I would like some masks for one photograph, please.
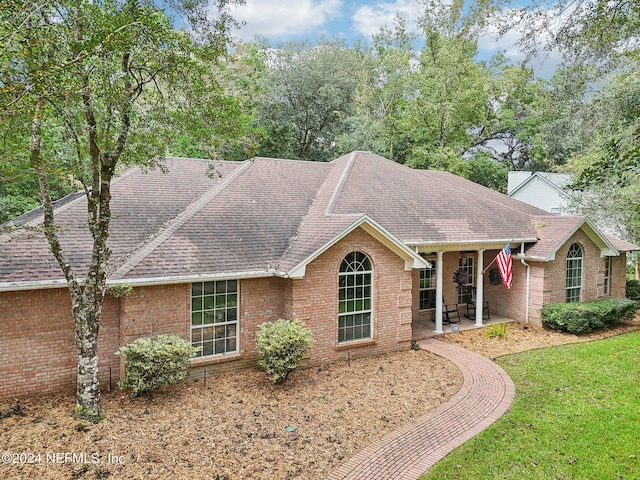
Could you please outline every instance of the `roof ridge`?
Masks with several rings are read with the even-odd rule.
[[[344,168],[340,178],[327,204],[325,211],[325,215],[328,216],[332,215],[336,204],[352,169],[356,159],[359,152],[355,151],[350,154],[348,159],[347,164]]]
[[[284,259],[293,247],[294,244],[299,237],[302,231],[312,219],[319,217],[323,218],[346,217],[350,216],[357,217],[361,215],[352,214],[344,215],[334,214],[330,211],[333,209],[351,168],[355,160],[355,154],[358,152],[351,152],[348,156],[347,165],[342,172],[337,184],[334,188],[326,207],[324,209],[318,205],[319,201],[318,198],[321,194],[330,176],[337,164],[335,163],[337,159],[327,163],[328,168],[328,172],[324,180],[315,193],[313,200],[310,203],[309,208],[306,213],[301,218],[295,234],[290,238],[287,246],[280,257],[280,262]],[[347,157],[346,155],[339,158]]]
[[[144,243],[123,263],[117,268],[113,274],[108,277],[111,279],[120,279],[141,263],[144,259],[169,238],[190,219],[200,211],[207,205],[231,183],[246,171],[253,163],[251,160],[246,160],[225,179],[220,184],[213,187],[189,206],[183,210],[173,219],[173,223],[169,222],[167,226],[160,229],[156,236]]]

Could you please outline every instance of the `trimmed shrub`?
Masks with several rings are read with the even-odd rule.
[[[542,309],[542,324],[554,330],[570,332],[577,335],[589,332],[595,329],[611,326],[621,320],[633,316],[637,308],[636,302],[626,298],[608,298],[585,302],[558,303],[546,305]]]
[[[303,322],[298,319],[291,320],[279,319],[274,322],[269,322],[259,325],[259,330],[256,335],[256,342],[259,358],[258,365],[269,375],[275,384],[279,384],[285,381],[291,371],[298,367],[311,347],[313,342],[311,331],[305,327]]]
[[[626,297],[636,302],[640,302],[640,280],[631,279],[626,281]]]
[[[133,397],[142,395],[161,386],[177,384],[186,377],[190,358],[195,356],[199,349],[191,346],[189,342],[175,335],[159,335],[157,339],[141,338],[119,349],[115,354],[125,357],[125,379],[117,383],[120,388],[130,389]]]

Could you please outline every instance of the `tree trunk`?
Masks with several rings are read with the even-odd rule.
[[[98,375],[98,347],[99,313],[85,303],[87,302],[80,300],[81,304],[74,304],[73,312],[75,328],[75,339],[78,362],[77,366],[76,411],[77,416],[96,422],[102,418],[102,408]]]

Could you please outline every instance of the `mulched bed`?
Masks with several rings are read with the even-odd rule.
[[[0,420],[0,453],[25,454],[14,463],[0,464],[0,478],[19,479],[135,479],[141,478],[230,480],[239,479],[323,479],[341,463],[374,440],[445,402],[458,391],[463,377],[453,364],[426,351],[406,351],[326,366],[293,372],[284,385],[272,385],[263,372],[252,370],[209,378],[205,387],[202,380],[157,392],[149,397],[133,399],[123,392],[108,393],[103,397],[107,418],[98,425],[75,421],[71,415],[75,399],[70,395],[50,395],[23,399],[19,405],[25,416],[9,415]],[[16,401],[0,403],[0,412],[9,411],[16,406]]]
[[[612,327],[577,336],[569,333],[561,333],[532,325],[519,322],[507,323],[507,339],[487,338],[485,333],[490,327],[479,329],[467,330],[457,333],[450,333],[438,336],[438,340],[444,341],[472,351],[491,359],[524,351],[551,346],[597,340],[632,331],[640,330],[640,313],[632,319],[623,321]]]

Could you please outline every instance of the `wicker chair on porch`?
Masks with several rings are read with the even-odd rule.
[[[469,319],[474,320],[476,312],[476,289],[474,286],[471,290],[471,301],[466,303],[466,312],[465,316]],[[490,315],[489,304],[488,300],[483,300],[482,311],[483,319],[487,320],[491,318]]]

